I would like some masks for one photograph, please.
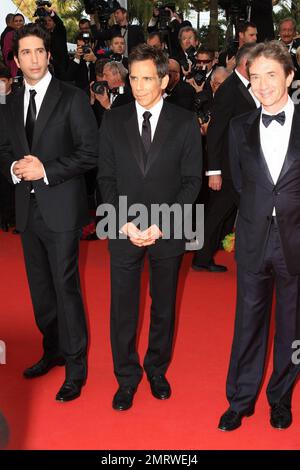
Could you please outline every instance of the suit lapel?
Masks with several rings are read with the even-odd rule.
[[[18,132],[18,136],[22,146],[24,149],[24,156],[30,153],[25,129],[24,120],[24,99],[25,87],[22,87],[16,95],[11,105],[14,119],[15,119],[15,123],[12,123],[12,125],[15,125]]]
[[[256,105],[255,102],[253,98],[246,87],[245,86],[238,77],[239,82],[238,87],[239,90],[243,96],[249,103],[253,108],[257,106]]]
[[[147,174],[149,170],[155,161],[158,157],[161,151],[165,147],[164,145],[169,133],[171,126],[171,115],[169,115],[166,102],[164,102],[163,107],[160,114],[156,129],[148,155],[147,164],[145,173]]]
[[[133,103],[132,108],[129,119],[124,124],[129,144],[130,144],[131,152],[137,163],[143,175],[145,175],[145,170],[144,166],[143,157],[144,150],[139,131],[138,124],[137,114],[136,110],[135,103]]]
[[[251,152],[256,160],[258,165],[263,172],[267,178],[268,182],[274,187],[274,183],[267,164],[261,147],[260,136],[260,131],[259,129],[260,123],[261,107],[256,112],[251,115],[251,120],[246,123],[248,127],[248,132],[246,132],[247,136],[247,140],[250,144],[249,145],[251,148],[252,152]]]
[[[62,94],[60,87],[59,81],[54,78],[52,78],[47,90],[40,109],[35,125],[33,139],[32,150],[34,150],[45,127],[60,98]]]
[[[290,136],[288,148],[287,152],[281,172],[278,179],[278,183],[280,181],[290,168],[292,164],[300,155],[300,137],[299,133],[300,123],[300,111],[297,105],[295,108]]]

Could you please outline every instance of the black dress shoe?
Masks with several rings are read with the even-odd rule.
[[[117,391],[113,398],[112,406],[114,410],[120,411],[124,411],[129,409],[132,405],[135,392],[136,392],[136,388],[129,386],[125,385],[121,385]]]
[[[53,368],[57,366],[61,366],[65,365],[65,361],[64,359],[60,357],[56,358],[49,358],[43,357],[39,362],[28,368],[23,372],[23,376],[28,379],[39,377],[46,374],[47,373]]]
[[[290,407],[286,405],[278,403],[271,406],[271,411],[270,422],[271,426],[277,429],[281,429],[282,430],[287,428],[291,425],[292,421],[292,415]]]
[[[158,376],[153,376],[149,379],[152,395],[156,398],[162,400],[168,399],[171,395],[171,389],[170,385],[164,375],[156,375]]]
[[[81,395],[81,391],[82,387],[83,386],[85,381],[83,380],[70,379],[66,379],[56,396],[56,401],[65,402],[73,400],[77,398]]]
[[[201,264],[192,263],[192,269],[196,271],[205,271],[218,273],[219,272],[225,272],[228,270],[226,266],[220,265],[215,264],[214,262],[209,262],[211,263],[201,265]]]
[[[255,412],[252,410],[246,413],[239,413],[234,411],[229,408],[221,417],[218,427],[218,429],[219,429],[223,431],[232,431],[236,429],[241,426],[242,422],[242,418],[245,416],[249,417],[250,416]]]

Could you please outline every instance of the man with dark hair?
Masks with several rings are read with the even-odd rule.
[[[110,49],[113,55],[113,57],[119,57],[118,60],[120,63],[121,61],[123,65],[128,71],[128,58],[124,56],[125,52],[126,45],[125,40],[121,33],[117,33],[111,38],[110,43]],[[121,60],[119,60],[120,57]]]
[[[128,22],[128,13],[126,9],[120,6],[114,13],[116,24],[109,28],[105,30],[97,30],[95,24],[95,15],[91,15],[91,19],[92,31],[94,38],[100,40],[110,40],[116,33],[120,34],[124,37],[125,41],[125,57],[128,57],[133,48],[139,44],[144,43],[145,41],[144,33],[142,27],[138,25],[133,25]]]
[[[163,101],[162,94],[168,84],[168,63],[165,54],[159,50],[146,45],[139,45],[129,58],[130,80],[135,102],[110,111],[104,115],[99,137],[100,149],[98,181],[104,203],[110,203],[120,213],[119,196],[127,196],[129,208],[132,204],[143,204],[149,215],[154,205],[164,204],[169,207],[176,203],[181,210],[185,204],[192,204],[199,192],[201,181],[201,135],[195,114]],[[173,339],[178,272],[185,247],[184,239],[174,237],[175,224],[171,222],[170,236],[164,238],[162,231],[164,224],[152,219],[140,224],[134,217],[126,217],[124,225],[117,227],[116,236],[110,239],[111,265],[111,341],[115,374],[119,384],[119,388],[113,399],[113,408],[120,411],[126,410],[132,406],[133,398],[143,374],[136,348],[137,328],[140,304],[140,278],[144,258],[148,251],[150,265],[151,319],[148,348],[144,361],[144,366],[154,397],[162,400],[170,398],[171,388],[165,376],[171,360]]]
[[[284,429],[290,426],[292,419],[291,407],[292,389],[299,372],[298,362],[293,359],[294,342],[299,339],[300,239],[299,235],[300,217],[299,187],[300,181],[299,150],[298,144],[299,138],[300,112],[289,97],[288,90],[294,75],[293,65],[287,49],[277,41],[258,44],[251,52],[247,61],[252,91],[261,103],[262,108],[234,119],[230,128],[230,159],[234,185],[240,196],[239,211],[236,230],[237,296],[235,328],[226,388],[230,408],[222,416],[219,425],[220,430],[230,431],[240,427],[243,417],[253,414],[265,369],[274,287],[276,296],[273,372],[267,387],[267,397],[271,409],[270,424],[277,429]]]
[[[91,32],[91,28],[90,21],[86,18],[81,18],[79,21],[78,25],[79,27],[79,31],[82,33],[89,33]]]
[[[155,47],[163,51],[165,50],[165,45],[166,47],[165,41],[162,35],[159,31],[154,31],[150,33],[149,34],[147,40],[147,44],[152,47]]]
[[[18,92],[9,105],[1,108],[3,121],[0,143],[1,169],[8,178],[14,181],[16,188],[16,228],[21,232],[21,236],[28,279],[36,322],[43,336],[43,357],[39,362],[24,371],[24,377],[30,379],[44,375],[55,366],[66,364],[66,380],[56,396],[57,401],[70,401],[79,396],[87,374],[87,334],[78,269],[78,255],[81,227],[88,222],[86,190],[83,174],[96,164],[96,143],[97,126],[87,97],[82,90],[71,86],[52,77],[48,70],[50,54],[50,39],[48,33],[36,24],[29,24],[19,30],[15,37],[14,46],[15,61],[23,72],[25,85]]]
[[[232,69],[235,65],[235,57],[237,53],[238,49],[240,49],[243,45],[257,42],[257,29],[255,24],[251,22],[247,21],[246,22],[242,22],[237,25],[238,44],[234,44],[224,51],[220,53],[218,62],[220,66],[228,67]]]
[[[93,51],[93,45],[90,40],[88,42],[83,35],[87,33],[80,32],[77,36],[76,39],[77,48],[73,59],[69,61],[68,67],[64,79],[67,81],[73,82],[76,86],[84,90],[89,94],[90,90],[90,83],[95,80],[95,65],[97,58]]]

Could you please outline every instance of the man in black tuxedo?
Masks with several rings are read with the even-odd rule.
[[[108,40],[112,39],[115,35],[120,34],[124,37],[126,46],[124,56],[128,57],[133,48],[139,44],[144,43],[145,41],[144,33],[142,27],[138,25],[133,25],[128,22],[128,13],[126,9],[121,7],[115,11],[114,15],[116,22],[116,24],[109,28],[104,30],[97,30],[95,23],[95,15],[91,15],[91,30],[93,35],[95,39],[102,40]]]
[[[265,367],[274,283],[276,296],[274,351],[274,369],[267,388],[267,396],[271,409],[270,425],[277,429],[286,429],[292,423],[291,404],[292,388],[300,369],[293,355],[294,341],[299,339],[299,312],[300,240],[299,233],[300,219],[299,184],[300,180],[299,139],[300,112],[288,96],[288,89],[293,79],[293,64],[286,48],[279,41],[257,44],[248,58],[248,67],[252,91],[262,104],[262,108],[234,119],[230,129],[230,156],[234,185],[240,196],[239,212],[236,230],[237,290],[237,299],[235,329],[227,382],[227,398],[231,406],[221,418],[218,428],[228,431],[238,428],[244,416],[250,416],[254,411],[255,402],[260,389]]]
[[[38,363],[25,370],[24,375],[27,379],[41,376],[57,365],[66,365],[66,380],[56,396],[57,401],[69,401],[79,396],[87,374],[87,335],[84,310],[81,293],[78,266],[78,255],[81,227],[88,222],[86,189],[83,174],[96,165],[96,140],[97,126],[87,97],[82,90],[59,81],[51,76],[48,70],[50,42],[48,34],[36,24],[30,24],[19,30],[15,40],[14,49],[15,61],[24,74],[25,85],[3,110],[4,129],[0,140],[1,168],[8,178],[12,178],[16,186],[16,226],[21,235],[28,279],[36,322],[43,336],[43,357]]]
[[[256,108],[260,103],[256,104],[253,96],[248,88],[249,82],[247,76],[246,64],[251,50],[255,44],[248,44],[240,48],[236,56],[237,66],[235,70],[223,83],[217,91],[214,97],[210,121],[207,134],[207,145],[208,161],[207,174],[210,191],[208,203],[205,208],[204,247],[196,252],[193,261],[192,268],[198,271],[223,272],[228,269],[224,266],[215,264],[213,258],[219,247],[224,227],[229,218],[232,222],[233,227],[238,201],[238,196],[232,184],[229,161],[229,123],[232,118]]]
[[[192,204],[198,194],[201,183],[201,134],[195,114],[163,101],[162,94],[168,83],[168,60],[161,50],[145,45],[139,45],[129,58],[130,80],[135,101],[105,114],[100,132],[99,183],[103,201],[115,207],[118,214],[122,212],[119,197],[126,195],[129,209],[133,204],[143,204],[149,215],[155,204],[177,205],[180,209],[186,204]],[[140,277],[145,255],[149,255],[150,266],[151,320],[148,349],[144,361],[144,368],[150,383],[153,396],[162,400],[170,397],[171,389],[165,375],[171,359],[178,273],[185,244],[182,236],[175,240],[176,228],[175,221],[171,222],[170,235],[163,236],[162,230],[166,231],[165,219],[158,221],[152,218],[138,226],[138,220],[125,214],[124,224],[116,228],[117,236],[110,240],[111,264],[111,340],[115,374],[119,384],[119,388],[113,399],[113,408],[122,411],[131,407],[134,395],[143,373],[136,349],[136,342],[140,297]]]

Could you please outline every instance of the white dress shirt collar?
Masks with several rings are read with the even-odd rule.
[[[151,109],[147,109],[143,107],[136,101],[135,101],[137,113],[138,122],[140,134],[141,134],[143,121],[144,120],[143,115],[145,111],[149,111],[151,114],[150,122],[152,135],[152,141],[154,136],[159,118],[164,102],[163,98],[161,96],[161,98]]]
[[[26,82],[26,80],[24,80],[25,86],[25,93],[26,91],[29,95],[29,90],[30,90],[34,89],[37,93],[38,94],[40,93],[45,94],[50,83],[52,78],[52,76],[48,70],[47,72],[43,78],[37,83],[35,85],[31,85]]]

